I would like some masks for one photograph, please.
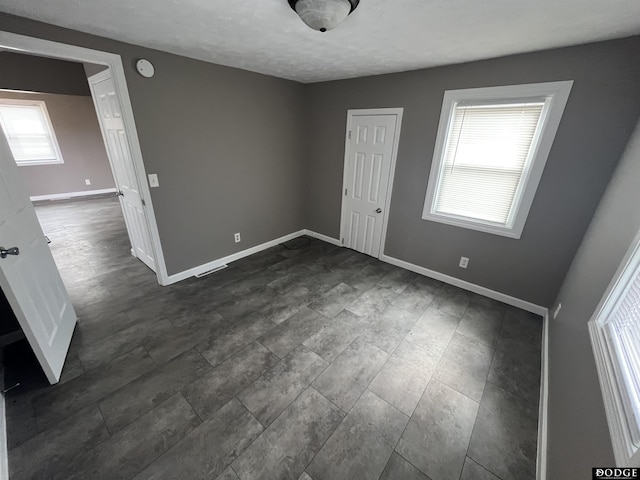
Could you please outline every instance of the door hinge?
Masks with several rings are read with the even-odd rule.
[[[346,197],[348,193],[348,189],[345,188],[344,194]]]
[[[351,139],[352,137],[352,132],[350,129],[348,133],[348,138]]]
[[[344,238],[341,239],[341,244],[344,245]]]
[[[141,197],[141,202],[143,206],[146,206],[146,203],[144,199],[142,198]]]

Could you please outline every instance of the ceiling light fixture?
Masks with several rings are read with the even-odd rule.
[[[321,32],[325,32],[334,28],[340,24],[359,4],[359,0],[288,0],[291,7],[300,17],[304,23],[313,29]]]

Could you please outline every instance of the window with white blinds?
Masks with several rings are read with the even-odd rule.
[[[640,231],[634,241],[589,323],[589,329],[608,423],[617,466],[640,466]]]
[[[638,270],[627,286],[626,291],[622,294],[613,311],[602,323],[606,333],[605,337],[613,360],[615,376],[618,387],[623,393],[623,406],[627,418],[631,436],[635,445],[640,447],[640,270]]]
[[[44,102],[36,101],[25,101],[0,99],[0,124],[6,137],[15,160],[18,165],[37,165],[59,163],[63,162]]]
[[[545,102],[532,102],[491,105],[456,105],[446,146],[439,188],[436,197],[435,212],[472,218],[504,225],[508,224],[517,191],[529,159],[529,155]]]
[[[558,124],[568,96],[571,82],[555,82],[551,84],[543,84],[476,89],[446,92],[423,214],[422,218],[519,238]]]

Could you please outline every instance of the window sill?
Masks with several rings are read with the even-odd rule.
[[[51,160],[47,160],[25,161],[16,161],[16,163],[19,167],[26,166],[34,166],[53,165],[57,165],[64,164],[63,160],[56,159],[52,159]]]
[[[451,216],[435,214],[428,212],[430,213],[423,213],[422,218],[423,220],[432,221],[445,224],[492,234],[506,237],[514,239],[520,239],[523,228],[519,228],[515,226],[510,228],[481,222],[481,221],[468,220]]]

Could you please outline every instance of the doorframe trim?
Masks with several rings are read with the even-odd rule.
[[[148,184],[145,180],[146,173],[125,74],[121,56],[117,54],[23,35],[0,31],[0,48],[18,53],[34,54],[52,58],[97,64],[107,66],[111,71],[114,81],[118,98],[122,108],[122,117],[132,157],[135,180],[146,204],[143,210],[152,246],[156,267],[156,274],[159,284],[166,285],[168,277],[155,214]]]
[[[340,227],[340,245],[344,246],[342,238],[345,238],[345,224],[344,220],[345,208],[345,195],[343,194],[347,180],[348,170],[349,138],[348,133],[351,128],[353,118],[357,116],[388,115],[396,115],[396,126],[392,150],[391,162],[389,174],[389,179],[387,187],[386,206],[383,213],[383,221],[379,253],[377,258],[381,258],[384,254],[389,216],[389,213],[392,197],[398,149],[401,130],[404,107],[393,107],[391,108],[357,109],[351,109],[347,110],[347,118],[345,134],[345,144],[343,164],[343,179],[342,188],[340,194],[342,199],[341,204]]]

